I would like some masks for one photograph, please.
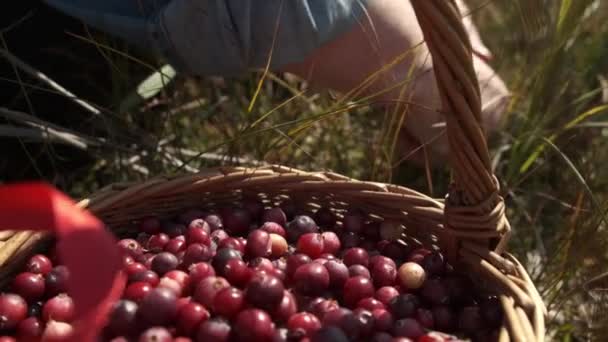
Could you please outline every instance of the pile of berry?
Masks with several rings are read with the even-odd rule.
[[[156,341],[308,341],[312,342],[369,341],[457,341],[465,338],[482,341],[493,341],[502,322],[501,306],[496,297],[477,295],[469,279],[455,272],[438,251],[409,247],[401,241],[402,227],[393,221],[373,222],[360,210],[349,210],[338,223],[333,212],[323,207],[312,214],[295,215],[293,208],[287,205],[265,209],[261,201],[245,200],[241,206],[210,212],[190,210],[171,220],[163,221],[151,218],[141,221],[137,238],[119,240],[118,245],[124,252],[124,271],[129,277],[122,299],[115,304],[100,341]],[[35,255],[26,264],[24,272],[17,275],[9,290],[0,296],[0,330],[5,336],[0,341],[35,341],[70,335],[75,303],[64,293],[69,270],[42,255]]]

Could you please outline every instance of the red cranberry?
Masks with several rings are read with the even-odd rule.
[[[412,262],[406,262],[399,267],[398,274],[399,281],[402,286],[407,289],[418,289],[425,284],[426,274],[423,268],[419,264]]]
[[[326,228],[333,228],[336,223],[336,218],[332,211],[329,208],[325,207],[320,207],[316,212],[314,216],[315,223],[316,222],[317,222],[319,226]]]
[[[184,292],[185,294],[189,293],[190,285],[191,285],[190,281],[190,277],[189,274],[183,271],[179,270],[172,270],[165,274],[165,277],[176,281],[180,286]]]
[[[417,339],[426,333],[423,328],[415,319],[408,318],[404,318],[397,321],[395,323],[392,331],[394,336],[400,336],[409,338],[413,339]]]
[[[365,266],[357,264],[355,264],[348,267],[349,274],[349,278],[350,277],[362,276],[371,279],[371,276],[369,271]]]
[[[441,279],[437,278],[433,278],[426,281],[420,291],[422,297],[427,301],[435,305],[439,305],[448,304],[450,301],[448,290],[443,283]]]
[[[136,240],[132,239],[123,239],[118,242],[118,246],[119,248],[122,252],[135,258],[143,254],[143,250],[141,246]]]
[[[183,267],[188,267],[193,264],[201,262],[206,262],[210,261],[213,257],[213,253],[211,249],[207,246],[199,243],[195,243],[188,246],[183,257]]]
[[[240,240],[234,237],[229,237],[225,239],[224,239],[218,244],[218,248],[230,248],[238,251],[243,254],[245,253],[245,245],[242,244]]]
[[[176,255],[180,252],[185,251],[185,250],[187,246],[186,241],[179,238],[173,238],[166,244],[164,250],[169,253]]]
[[[194,228],[201,229],[207,233],[208,234],[212,233],[211,232],[211,228],[207,221],[200,217],[197,218],[192,220],[187,223],[188,225],[188,229],[192,229]]]
[[[157,288],[165,288],[171,290],[178,297],[183,295],[184,289],[181,284],[176,281],[176,280],[166,277],[161,277],[160,280],[159,285],[158,283]]]
[[[310,336],[319,329],[321,328],[321,323],[318,318],[314,315],[310,313],[306,312],[301,312],[293,315],[287,322],[287,326],[291,333],[295,333],[301,338],[306,336]]]
[[[274,267],[272,261],[271,261],[267,258],[261,257],[257,257],[257,258],[250,260],[248,264],[250,268],[256,271],[262,271],[266,273],[270,273],[273,271]]]
[[[294,218],[294,220],[289,223],[287,230],[287,236],[289,241],[296,242],[303,235],[309,233],[317,233],[319,229],[313,219],[308,216],[304,215],[299,215]]]
[[[45,290],[45,280],[41,274],[37,274],[28,272],[24,272],[17,275],[12,283],[12,289],[15,293],[19,295],[29,302],[34,301],[41,298],[44,294]]]
[[[124,269],[127,275],[130,275],[141,272],[145,271],[148,269],[142,264],[137,262],[133,262],[125,266]]]
[[[153,271],[149,270],[146,270],[146,271],[135,273],[129,276],[129,282],[133,283],[134,282],[139,282],[141,281],[146,282],[154,286],[158,285],[160,279],[157,274]]]
[[[211,235],[211,239],[213,243],[214,242],[219,245],[222,241],[230,237],[226,231],[222,229],[220,229],[212,231]]]
[[[283,227],[283,226],[278,223],[274,222],[266,222],[259,228],[271,234],[275,234],[279,235],[283,237],[286,237],[286,233],[284,228]]]
[[[69,278],[69,270],[64,265],[60,265],[54,267],[45,277],[45,283],[46,295],[50,297],[67,291],[67,282]]]
[[[45,275],[52,270],[52,264],[50,259],[44,255],[40,254],[36,254],[30,258],[26,264],[25,269],[28,272]]]
[[[288,250],[288,244],[284,237],[280,235],[272,233],[270,234],[271,246],[271,255],[273,258],[277,258],[282,256],[286,254]]]
[[[433,252],[423,257],[421,265],[425,270],[427,274],[432,275],[442,275],[445,270],[445,262],[444,257],[441,253],[437,252]]]
[[[155,327],[157,326],[146,329],[139,337],[138,342],[172,342],[173,340],[170,332],[166,328],[162,327]]]
[[[209,225],[211,229],[212,233],[214,231],[223,229],[223,225],[221,217],[215,214],[210,214],[206,216],[205,215],[204,219]]]
[[[198,243],[203,244],[208,246],[211,242],[210,234],[208,228],[207,229],[191,224],[189,228],[187,229],[185,237],[188,244]],[[208,226],[205,221],[201,220],[199,221],[202,222],[208,227]],[[196,220],[195,222],[200,220]]]
[[[390,301],[395,297],[399,295],[399,292],[395,287],[391,286],[383,286],[377,290],[375,294],[375,298],[377,299],[385,305],[389,305]]]
[[[230,259],[227,263],[223,270],[223,274],[226,279],[233,285],[238,286],[243,286],[248,283],[252,275],[252,269],[248,268],[245,262],[239,259]]]
[[[260,257],[267,257],[271,255],[272,249],[272,242],[270,238],[270,234],[263,230],[257,229],[248,234],[247,238],[246,251],[246,255],[251,258]]]
[[[322,233],[323,244],[324,250],[323,248],[323,253],[328,253],[333,255],[337,254],[341,247],[341,243],[339,237],[334,232],[330,231],[327,231]]]
[[[141,221],[139,226],[139,230],[146,233],[151,234],[155,234],[159,232],[161,228],[161,224],[160,220],[156,218],[150,217],[151,218],[146,218]]]
[[[388,310],[382,308],[380,309],[375,309],[371,311],[374,319],[374,326],[375,330],[380,331],[389,331],[393,325],[394,321],[393,316]]]
[[[65,294],[60,294],[46,301],[43,307],[42,316],[45,321],[54,320],[54,321],[69,322],[73,319],[75,310],[74,302],[73,302],[72,298]]]
[[[222,319],[218,318],[213,318],[206,321],[200,325],[197,336],[197,341],[229,342],[231,333],[231,325],[226,321]]]
[[[265,311],[257,309],[247,309],[240,312],[236,318],[234,325],[235,336],[237,341],[269,341],[274,334],[274,330],[273,323],[270,316]]]
[[[74,330],[71,324],[63,322],[55,321],[50,321],[46,323],[46,326],[42,335],[42,341],[64,341],[69,339],[72,335]]]
[[[143,320],[145,322],[150,325],[164,325],[168,324],[174,320],[177,314],[177,296],[171,290],[164,288],[155,288],[143,298],[139,306],[138,312]]]
[[[115,336],[130,335],[136,332],[136,322],[138,306],[135,302],[128,300],[121,300],[115,303],[110,314],[107,327],[110,332]]]
[[[397,277],[397,269],[395,263],[391,260],[387,258],[386,260],[383,259],[376,264],[371,270],[371,276],[373,280],[376,287],[388,286],[394,284]]]
[[[275,207],[264,211],[262,219],[265,222],[273,222],[278,224],[283,227],[287,224],[287,219],[286,215],[282,209],[278,207]]]
[[[362,299],[357,303],[357,307],[365,309],[369,311],[372,311],[376,309],[385,309],[386,307],[383,303],[376,299],[372,297],[367,297]]]
[[[338,289],[342,289],[344,284],[349,277],[349,270],[345,264],[338,260],[328,260],[324,265],[329,272],[330,280],[330,284],[331,288]]]
[[[330,280],[330,276],[328,271],[323,264],[316,263],[309,263],[299,267],[294,274],[293,278],[296,290],[305,295],[318,295],[329,288]]]
[[[40,340],[44,331],[44,324],[38,318],[34,317],[28,317],[20,322],[17,327],[16,335],[19,341],[23,341],[26,342],[31,341],[31,342]]]
[[[234,234],[241,234],[247,231],[251,223],[252,218],[250,213],[246,210],[241,208],[233,208],[229,210],[222,214],[222,220],[225,230]]]
[[[207,277],[211,276],[215,276],[215,271],[212,266],[208,263],[204,262],[199,262],[201,263],[196,263],[188,267],[188,272],[190,279],[191,285],[195,286],[202,280]]]
[[[282,299],[280,303],[271,315],[280,322],[285,322],[293,315],[298,311],[297,301],[291,292],[284,290]]]
[[[373,331],[375,323],[374,318],[371,312],[362,308],[358,308],[353,311],[353,315],[355,319],[356,326],[356,330],[358,330],[357,336],[362,337],[370,336]]]
[[[433,307],[432,312],[434,320],[435,329],[442,331],[450,332],[454,329],[455,325],[455,316],[450,307],[441,305]]]
[[[349,340],[345,333],[339,328],[335,326],[323,326],[313,334],[310,339],[310,342],[348,342]]]
[[[152,260],[151,267],[152,271],[156,272],[157,274],[161,276],[168,272],[177,268],[179,261],[175,255],[167,252],[163,252],[156,255]]]
[[[231,319],[236,316],[237,313],[241,311],[244,306],[244,296],[242,291],[236,288],[232,287],[226,287],[219,291],[215,297],[213,307],[214,312],[227,318]]]
[[[346,265],[349,266],[357,264],[367,267],[369,266],[369,257],[368,252],[363,249],[358,247],[354,247],[345,251],[343,256],[343,260]]]
[[[242,260],[241,253],[233,249],[227,248],[223,248],[218,250],[215,256],[213,257],[212,264],[215,270],[219,272],[224,269],[229,260],[234,259]]]
[[[281,302],[283,298],[284,287],[280,280],[275,277],[266,275],[255,275],[248,284],[245,293],[245,297],[248,303],[252,305],[265,310],[271,312],[277,308]]]
[[[23,298],[18,295],[6,293],[0,295],[0,329],[12,329],[16,327],[19,322],[26,318],[27,312],[27,304]]]
[[[390,310],[396,319],[400,319],[404,318],[413,317],[420,306],[420,301],[416,295],[409,293],[405,293],[393,298],[389,304]]]
[[[355,247],[359,245],[360,243],[360,236],[357,234],[353,232],[345,232],[340,235],[341,246],[343,249],[347,249]]]
[[[152,291],[153,287],[149,282],[139,282],[135,282],[128,285],[124,292],[124,298],[135,302],[139,302],[148,294]]]
[[[374,295],[374,289],[373,284],[370,279],[362,276],[350,277],[345,283],[343,290],[343,296],[345,303],[349,306],[355,306],[358,301],[364,298],[369,297]]]
[[[191,335],[198,330],[198,328],[201,324],[203,322],[209,319],[210,315],[208,311],[200,304],[193,302],[191,302],[184,305],[178,310],[177,315],[176,324],[178,331],[185,335]]]
[[[206,307],[211,308],[213,304],[215,297],[219,291],[225,288],[231,286],[225,278],[213,276],[204,278],[201,282],[200,281],[197,285],[193,295],[193,299],[202,304]]]
[[[360,233],[363,229],[364,225],[364,217],[363,212],[357,209],[351,209],[344,215],[343,222],[343,229],[348,232]]]
[[[308,233],[301,235],[297,241],[297,252],[305,254],[314,259],[319,257],[323,253],[324,249],[324,243],[321,234],[317,233]]]
[[[338,308],[328,311],[324,316],[322,320],[322,326],[339,326],[346,316],[352,315],[352,311],[346,308],[342,307],[338,307]]]
[[[286,269],[288,277],[293,277],[293,276],[297,269],[301,266],[312,262],[312,259],[308,256],[304,254],[292,254],[294,255],[290,255],[287,259],[287,265]]]

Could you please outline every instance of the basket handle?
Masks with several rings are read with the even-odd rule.
[[[119,299],[126,282],[124,275],[120,272],[121,258],[115,240],[100,221],[88,212],[80,208],[66,196],[51,186],[41,183],[25,183],[0,186],[0,225],[1,229],[51,231],[58,237],[57,248],[58,255],[71,272],[68,282],[68,292],[75,302],[75,319],[73,323],[74,331],[69,342],[93,342],[103,326],[113,303]]]
[[[510,227],[505,215],[504,203],[499,194],[499,183],[493,174],[485,135],[481,125],[481,94],[477,77],[473,65],[473,51],[469,38],[462,21],[462,16],[454,0],[410,0],[416,15],[432,58],[434,72],[442,104],[442,112],[446,119],[447,135],[450,148],[450,163],[452,170],[452,182],[446,202],[445,215],[445,226],[448,239],[446,248],[451,257],[457,256],[465,241],[483,245],[490,250],[502,254],[510,234]]]

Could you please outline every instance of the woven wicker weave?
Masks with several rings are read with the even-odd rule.
[[[379,183],[358,181],[337,174],[325,172],[307,172],[280,166],[256,168],[222,168],[207,170],[199,173],[174,177],[161,177],[137,184],[112,184],[80,203],[102,219],[111,229],[120,229],[153,214],[161,216],[171,215],[185,208],[234,202],[243,196],[258,196],[268,203],[287,196],[302,206],[317,207],[321,205],[332,208],[338,214],[349,206],[360,207],[378,218],[399,220],[404,226],[404,240],[412,245],[440,246],[460,271],[465,271],[478,281],[479,286],[498,294],[505,311],[505,320],[500,332],[500,341],[543,341],[545,334],[544,320],[546,309],[540,296],[521,264],[505,250],[510,234],[510,227],[505,215],[505,204],[499,193],[499,183],[492,173],[486,140],[480,125],[481,115],[480,91],[472,61],[472,50],[458,10],[453,0],[411,0],[431,54],[442,103],[442,111],[446,118],[448,139],[451,148],[450,161],[453,171],[453,181],[445,201],[434,199],[404,187]],[[15,232],[0,232],[0,239],[4,241],[0,247],[0,279],[6,279],[22,260],[49,239],[43,233]]]

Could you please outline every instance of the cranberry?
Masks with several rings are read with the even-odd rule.
[[[141,221],[139,226],[139,230],[146,233],[151,234],[155,234],[159,232],[161,228],[161,224],[160,220],[156,218],[150,217],[151,218],[146,218]]]
[[[426,280],[420,292],[422,297],[429,302],[435,305],[439,305],[448,304],[450,301],[448,290],[440,278],[436,278]]]
[[[232,208],[231,210],[227,210],[222,216],[222,220],[224,227],[224,229],[233,234],[241,234],[247,231],[251,223],[252,219],[251,214],[247,210],[240,208]]]
[[[171,290],[164,288],[155,288],[143,298],[140,303],[138,312],[143,320],[145,322],[150,325],[164,325],[168,324],[174,320],[177,314],[177,296]]]
[[[324,243],[321,234],[317,233],[308,233],[301,235],[297,241],[297,252],[305,254],[314,259],[319,257],[323,253],[324,249]]]
[[[182,295],[184,291],[184,289],[181,284],[176,281],[176,280],[166,277],[161,277],[160,280],[159,285],[158,283],[157,288],[165,288],[171,290],[178,297]]]
[[[432,329],[434,326],[434,321],[432,313],[432,311],[428,309],[422,308],[418,308],[416,314],[415,318],[424,328],[428,329]]]
[[[216,313],[230,319],[236,316],[237,313],[241,311],[244,306],[244,296],[242,291],[236,288],[232,287],[227,287],[220,290],[214,298],[213,309]]]
[[[345,249],[347,249],[355,247],[359,245],[360,243],[360,236],[357,234],[353,232],[345,232],[340,235],[341,247]]]
[[[135,239],[140,245],[142,248],[142,254],[145,250],[145,246],[151,236],[152,235],[143,232],[139,232],[141,233],[138,233]]]
[[[297,301],[291,292],[284,290],[282,299],[278,306],[274,311],[272,315],[280,322],[285,322],[293,315],[298,311]]]
[[[391,286],[383,286],[377,290],[375,294],[375,298],[377,299],[385,305],[389,305],[390,301],[395,297],[399,295],[399,292],[395,287]]]
[[[272,233],[270,234],[271,246],[271,255],[273,258],[277,258],[282,256],[286,254],[288,249],[288,244],[284,237],[280,235]]]
[[[273,342],[288,342],[289,340],[292,336],[289,336],[289,333],[287,329],[285,328],[280,328],[276,329],[274,334],[271,340]]]
[[[412,262],[406,262],[399,267],[398,274],[399,279],[400,283],[404,288],[411,289],[417,289],[421,287],[425,282],[426,278],[426,274],[423,268],[419,264]]]
[[[362,276],[356,276],[348,279],[345,283],[343,289],[343,295],[345,303],[349,306],[355,306],[358,301],[364,298],[369,297],[374,295],[374,289],[373,284],[370,279]]]
[[[20,322],[17,327],[16,335],[19,341],[25,341],[23,342],[34,341],[39,341],[44,331],[44,324],[38,318],[34,317],[28,317]]]
[[[206,216],[205,215],[204,219],[209,225],[212,232],[214,231],[223,229],[223,225],[221,217],[215,214],[210,214]]]
[[[45,277],[45,283],[46,295],[50,297],[67,291],[67,282],[69,278],[69,270],[64,265],[60,265],[54,267]]]
[[[374,319],[374,326],[375,330],[380,331],[388,331],[392,327],[394,322],[393,315],[386,309],[381,308],[379,309],[375,309],[371,311]]]
[[[127,275],[130,275],[141,272],[145,271],[148,269],[144,265],[138,262],[132,262],[124,267],[124,269]]]
[[[382,255],[394,260],[401,260],[405,259],[407,253],[407,249],[405,245],[397,241],[390,241],[381,251]]]
[[[139,302],[148,294],[152,291],[153,287],[154,286],[147,282],[135,282],[128,285],[123,295],[125,299],[131,300],[135,302]]]
[[[263,215],[262,220],[266,222],[273,222],[278,224],[283,227],[287,224],[287,219],[286,215],[282,209],[278,207],[275,207],[264,211]]]
[[[227,263],[223,270],[223,274],[226,279],[233,285],[238,286],[244,286],[250,279],[252,275],[252,270],[248,268],[245,262],[239,259],[230,259]]]
[[[117,336],[126,335],[130,335],[136,331],[136,322],[138,306],[135,302],[128,300],[121,300],[115,303],[110,314],[107,328],[112,334]]]
[[[182,289],[186,295],[189,291],[190,287],[190,278],[189,274],[183,271],[179,270],[173,270],[166,273],[164,277],[174,280],[179,284]]]
[[[310,263],[298,267],[293,277],[296,290],[305,295],[317,295],[328,289],[330,282],[330,278],[328,270],[326,269],[324,265],[317,263]]]
[[[52,320],[64,322],[70,322],[74,316],[75,307],[72,298],[65,294],[60,294],[50,299],[44,304],[42,314],[43,319],[46,321]]]
[[[324,326],[315,332],[311,337],[310,342],[349,342],[348,338],[344,332],[339,328],[335,326]]]
[[[342,289],[346,281],[349,277],[349,270],[346,265],[340,261],[336,260],[328,260],[324,265],[329,272],[330,280],[330,286],[335,289]]]
[[[128,278],[130,283],[135,282],[139,282],[141,281],[146,282],[154,286],[158,285],[160,279],[157,274],[153,271],[149,270],[146,270],[146,271],[135,273],[129,276]]]
[[[441,305],[433,307],[432,312],[434,320],[435,329],[442,331],[450,332],[454,329],[455,325],[455,316],[450,307]]]
[[[294,218],[294,220],[289,223],[287,230],[287,236],[289,241],[295,242],[303,235],[309,233],[317,233],[319,229],[313,219],[308,216],[304,215],[299,215]]]
[[[350,232],[359,233],[363,230],[364,224],[364,217],[363,212],[357,209],[351,209],[344,215],[343,222],[343,227],[345,231]]]
[[[183,257],[183,266],[187,268],[188,267],[193,264],[201,262],[206,262],[210,261],[213,257],[213,253],[210,247],[206,245],[198,243],[195,243],[188,246]]]
[[[270,316],[265,311],[257,309],[247,309],[240,312],[236,318],[234,325],[235,336],[237,341],[269,341],[274,334],[274,327]]]
[[[188,272],[190,279],[191,285],[195,286],[202,280],[207,277],[211,276],[215,276],[215,271],[212,266],[208,263],[204,262],[199,262],[201,263],[196,263],[188,267]]]
[[[117,245],[122,252],[135,258],[143,254],[143,250],[141,246],[136,240],[132,239],[123,239],[119,241],[118,241]]]
[[[238,251],[243,254],[245,253],[245,247],[238,238],[233,237],[229,237],[224,239],[218,244],[219,249],[220,248],[230,248]]]
[[[252,305],[270,312],[276,309],[281,302],[283,297],[284,287],[280,280],[275,277],[266,275],[255,275],[246,287],[245,297],[248,303]]]
[[[170,236],[168,237],[174,238],[176,237],[184,234],[186,230],[186,226],[182,224],[174,222],[168,221],[166,221],[161,224],[161,228],[162,232]]]
[[[420,337],[425,334],[423,327],[414,319],[409,318],[405,318],[397,321],[395,323],[392,331],[394,336],[400,336],[409,338],[416,339]]]
[[[242,254],[236,250],[228,248],[223,248],[218,250],[216,254],[213,258],[212,263],[214,269],[220,271],[224,269],[229,260],[234,259],[242,260]]]
[[[215,297],[219,291],[225,288],[231,286],[225,278],[213,276],[209,277],[205,278],[200,282],[197,285],[193,295],[193,299],[202,304],[206,307],[211,308],[213,304]]]
[[[314,216],[314,220],[322,227],[327,228],[333,228],[336,223],[336,218],[333,212],[329,208],[325,207],[321,207],[321,208],[317,210]]]
[[[251,258],[260,257],[267,257],[271,255],[272,249],[272,241],[269,233],[263,230],[257,229],[249,233],[247,238],[246,251],[246,255]]]
[[[373,342],[413,342],[409,339],[405,338],[405,341],[402,341],[400,337],[393,338],[389,333],[385,332],[381,331],[383,332],[377,332],[373,334],[370,341]]]
[[[263,257],[258,257],[254,259],[249,261],[249,267],[256,271],[263,271],[267,273],[269,273],[273,271],[274,267],[272,263],[273,262],[268,259]]]
[[[210,234],[210,230],[207,223],[201,219],[192,222],[202,222],[206,228],[206,229],[198,225],[190,225],[186,232],[186,240],[187,244],[200,243],[208,246],[211,242]]]
[[[307,336],[311,336],[315,332],[321,328],[321,323],[318,318],[314,315],[310,313],[306,312],[301,312],[296,314],[295,314],[288,320],[287,325],[288,328],[293,335],[294,331],[300,338]]]
[[[161,252],[155,256],[152,260],[151,267],[152,271],[156,272],[157,274],[161,276],[172,270],[176,269],[178,265],[179,261],[175,255],[167,252]]]
[[[186,241],[179,238],[173,238],[166,244],[164,250],[169,253],[176,255],[180,252],[185,251],[185,250],[187,246]]]
[[[352,315],[352,311],[346,308],[342,307],[338,307],[338,308],[328,311],[324,316],[322,320],[322,326],[339,326],[346,316]]]
[[[278,223],[274,222],[266,222],[259,228],[271,234],[275,234],[279,235],[283,237],[286,237],[286,233],[284,228],[283,227],[283,226]]]
[[[287,258],[287,264],[286,269],[288,277],[293,277],[293,276],[297,269],[301,266],[312,262],[312,259],[308,256],[304,254],[293,254]]]
[[[157,326],[146,329],[139,337],[138,342],[172,342],[173,339],[170,333],[166,328],[162,327],[155,327]]]
[[[480,303],[480,313],[484,320],[487,326],[491,328],[496,328],[500,327],[503,321],[503,315],[501,303],[499,299],[494,296],[490,296],[492,297],[484,298]]]
[[[45,289],[45,280],[41,274],[32,273],[28,272],[24,272],[17,275],[12,283],[12,290],[17,294],[23,297],[26,301],[30,302],[39,299],[44,295]]]
[[[389,304],[390,310],[396,319],[400,319],[404,318],[413,317],[420,306],[420,301],[416,295],[409,293],[405,293],[393,298]]]
[[[191,335],[196,332],[201,323],[209,319],[210,315],[208,311],[200,304],[193,302],[191,302],[184,305],[178,309],[176,323],[177,328],[182,334],[187,335]]]
[[[372,312],[369,311],[362,308],[359,308],[353,311],[353,316],[354,316],[357,328],[356,329],[358,333],[355,335],[362,337],[369,336],[373,331],[375,323],[374,318]]]
[[[323,319],[326,313],[335,309],[339,307],[339,305],[337,301],[331,299],[327,299],[320,297],[310,302],[306,311],[308,311],[316,315],[319,319]]]
[[[444,257],[441,253],[437,252],[433,252],[423,257],[421,265],[425,270],[427,274],[432,275],[442,275],[445,270],[445,262]]]
[[[213,318],[206,321],[200,325],[197,336],[197,341],[227,342],[230,340],[231,330],[231,325],[226,321],[222,319],[218,318]]]
[[[376,309],[385,309],[386,307],[383,303],[376,299],[372,297],[368,297],[361,299],[357,304],[357,308],[362,308],[367,310],[372,311]]]
[[[349,275],[349,277],[362,276],[371,279],[371,276],[369,270],[364,266],[359,264],[355,264],[348,267]]]
[[[50,259],[44,255],[40,254],[36,254],[30,258],[26,264],[25,269],[28,272],[45,275],[52,270],[52,264]]]
[[[371,276],[373,280],[376,287],[388,286],[394,284],[395,280],[397,277],[397,269],[395,264],[392,260],[382,256],[379,256],[377,263],[373,264],[371,270]]]

